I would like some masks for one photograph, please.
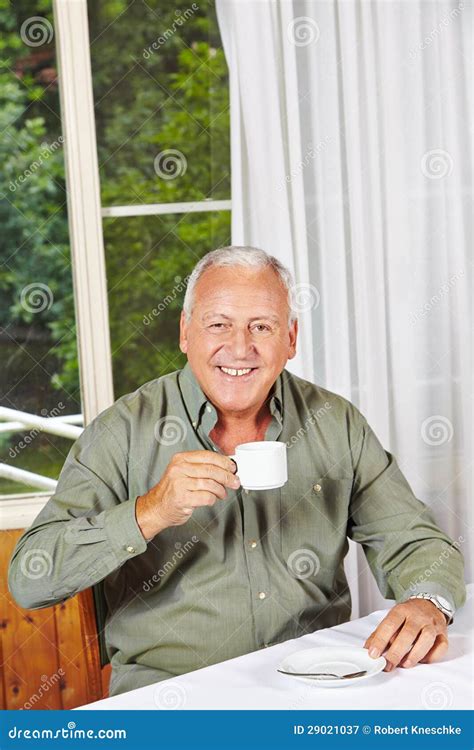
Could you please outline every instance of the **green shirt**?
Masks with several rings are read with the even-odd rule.
[[[265,491],[228,491],[227,499],[195,510],[187,523],[164,530],[147,544],[134,516],[136,499],[158,482],[174,453],[201,449],[218,450],[209,436],[218,416],[200,388],[188,364],[183,370],[156,379],[123,397],[88,425],[67,456],[55,493],[17,544],[9,569],[9,586],[19,605],[32,609],[51,606],[102,580],[108,612],[104,635],[112,667],[111,696],[349,620],[352,606],[343,566],[349,538],[361,543],[382,595],[400,601],[415,593],[439,593],[456,608],[465,601],[462,558],[457,546],[438,528],[426,506],[415,497],[392,455],[384,450],[362,414],[344,398],[282,371],[268,397],[272,417],[265,438],[287,442],[289,482],[282,488]]]

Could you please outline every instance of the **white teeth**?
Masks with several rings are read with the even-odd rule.
[[[235,369],[223,367],[219,368],[225,373],[232,376],[241,376],[247,374],[251,372],[252,368],[239,369]]]

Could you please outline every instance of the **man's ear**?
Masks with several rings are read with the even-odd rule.
[[[180,335],[179,344],[181,352],[187,353],[188,346],[187,333],[188,323],[184,311],[182,311],[180,318]]]
[[[298,331],[298,321],[294,320],[291,324],[289,330],[289,350],[288,359],[293,359],[296,354],[296,346]]]

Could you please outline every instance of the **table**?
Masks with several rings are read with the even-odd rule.
[[[397,669],[389,673],[382,673],[357,685],[334,689],[306,684],[277,673],[276,669],[283,658],[294,651],[317,646],[362,645],[384,616],[388,610],[381,610],[359,619],[279,644],[180,676],[80,707],[87,710],[194,709],[258,709],[291,710],[370,709],[473,709],[473,622],[474,584],[468,585],[468,599],[449,628],[449,650],[442,662],[426,665],[421,664],[411,669]]]

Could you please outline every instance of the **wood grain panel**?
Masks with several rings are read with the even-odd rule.
[[[6,582],[8,564],[17,540],[22,534],[21,529],[0,532],[0,650],[1,668],[0,691],[0,707],[11,709],[70,709],[105,697],[100,666],[92,591],[89,589],[56,606],[38,610],[25,610],[18,606],[9,593]]]

